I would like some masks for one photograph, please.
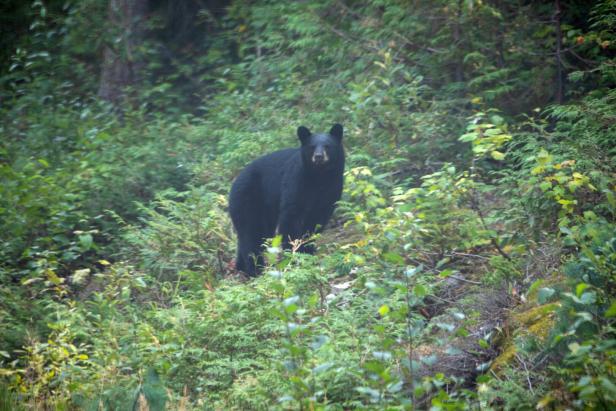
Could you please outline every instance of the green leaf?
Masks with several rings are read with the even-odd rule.
[[[369,395],[373,400],[373,401],[377,401],[380,397],[380,392],[372,388],[368,387],[356,387],[355,390],[360,393]]]
[[[89,268],[87,268],[83,269],[75,270],[72,277],[71,278],[73,284],[78,285],[84,284],[88,277],[91,271]]]
[[[386,261],[393,264],[399,265],[403,265],[405,262],[404,258],[398,254],[391,252],[386,252],[382,254],[382,258]]]
[[[423,285],[419,284],[418,284],[413,287],[413,292],[416,296],[420,298],[426,296],[427,294],[427,290]]]
[[[492,114],[489,118],[491,122],[495,124],[496,126],[500,126],[504,124],[504,118],[501,116],[496,114]]]
[[[476,140],[479,135],[475,132],[470,132],[472,133],[467,133],[461,136],[458,140],[462,142],[471,142],[475,140]]]
[[[317,375],[327,370],[333,366],[334,364],[330,362],[328,362],[319,365],[313,368],[312,373],[313,371],[313,374]]]
[[[396,393],[400,391],[403,387],[403,381],[399,381],[397,382],[388,384],[387,387],[387,391],[391,392],[392,393]]]
[[[285,305],[285,307],[284,309],[286,313],[290,315],[298,311],[299,307],[295,304],[291,304],[289,305]]]
[[[461,327],[457,329],[455,335],[458,336],[462,337],[466,337],[471,334],[470,333],[466,328],[462,327]]]
[[[390,309],[388,305],[383,305],[379,308],[378,312],[381,317],[383,317],[389,313],[390,311]]]
[[[454,272],[454,270],[450,269],[445,269],[439,273],[439,276],[445,278],[453,274]]]
[[[93,242],[93,238],[91,234],[85,234],[79,235],[79,240],[81,247],[84,251],[90,250],[92,248]]]
[[[280,247],[282,244],[282,236],[280,235],[276,235],[272,240],[272,247],[280,248]]]
[[[539,186],[542,191],[545,192],[552,188],[552,183],[549,181],[542,181]]]
[[[546,287],[539,289],[537,297],[537,299],[540,304],[544,304],[545,303],[554,295],[555,291],[554,289]]]
[[[42,281],[43,279],[39,277],[33,277],[35,278],[31,278],[23,280],[22,279],[21,285],[28,285],[33,283]]]
[[[439,268],[446,264],[450,262],[450,258],[449,257],[445,257],[437,262],[435,268]]]
[[[616,300],[614,300],[604,314],[605,317],[608,318],[615,317],[616,315]]]
[[[503,160],[505,158],[505,154],[499,151],[495,150],[494,150],[490,152],[492,159],[499,161]]]
[[[539,288],[542,284],[543,286],[544,280],[542,279],[538,279],[532,283],[527,292],[527,295],[530,297],[535,298]]]
[[[487,383],[491,381],[492,379],[489,375],[485,374],[481,375],[476,378],[477,383]]]
[[[581,345],[575,342],[570,344],[569,343],[568,347],[572,354],[576,354],[579,350]]]
[[[589,286],[590,288],[590,285],[585,283],[578,283],[576,287],[576,296],[579,297],[581,296],[585,289],[586,290]]]
[[[608,394],[609,392],[609,397],[611,401],[615,401],[616,399],[616,384],[609,379],[604,376],[598,377],[601,382],[601,386]]]
[[[141,288],[145,288],[148,286],[143,278],[143,277],[139,276],[134,279],[135,283],[135,286]]]
[[[581,303],[585,305],[590,305],[595,303],[596,301],[596,293],[592,291],[588,292],[584,292],[580,298]]]

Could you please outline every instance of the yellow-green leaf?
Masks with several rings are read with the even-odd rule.
[[[496,150],[493,150],[491,153],[492,158],[498,161],[502,160],[505,158],[505,154]]]
[[[604,315],[607,318],[615,317],[616,315],[616,300],[614,300],[606,311]]]
[[[390,312],[390,308],[386,305],[382,305],[379,309],[378,311],[380,316],[383,317],[389,313]]]

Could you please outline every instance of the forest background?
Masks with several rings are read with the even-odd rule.
[[[579,1],[467,0],[410,1],[120,0],[8,0],[0,5],[0,410],[327,409],[614,409],[616,405],[616,88],[616,0]],[[347,160],[344,194],[329,228],[315,239],[319,249],[315,257],[281,251],[277,239],[268,247],[270,265],[263,276],[249,281],[233,271],[234,235],[226,211],[228,190],[234,177],[251,159],[278,148],[297,146],[295,131],[300,124],[323,132],[336,122],[344,123]]]

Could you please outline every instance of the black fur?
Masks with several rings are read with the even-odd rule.
[[[238,176],[232,186],[229,201],[229,212],[238,236],[238,245],[236,268],[251,276],[257,275],[263,265],[262,248],[265,239],[273,237],[277,233],[283,237],[283,248],[288,249],[291,241],[304,238],[324,227],[334,211],[335,204],[340,198],[343,186],[344,152],[342,145],[343,130],[341,125],[335,124],[328,133],[313,134],[305,127],[299,127],[297,131],[302,147],[277,151],[259,158],[248,165]],[[298,251],[310,253],[314,251],[312,244],[305,244]]]

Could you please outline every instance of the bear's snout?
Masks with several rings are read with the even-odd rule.
[[[316,165],[320,165],[325,163],[329,161],[329,157],[327,156],[327,152],[323,149],[321,148],[314,151],[312,158],[312,162]]]

